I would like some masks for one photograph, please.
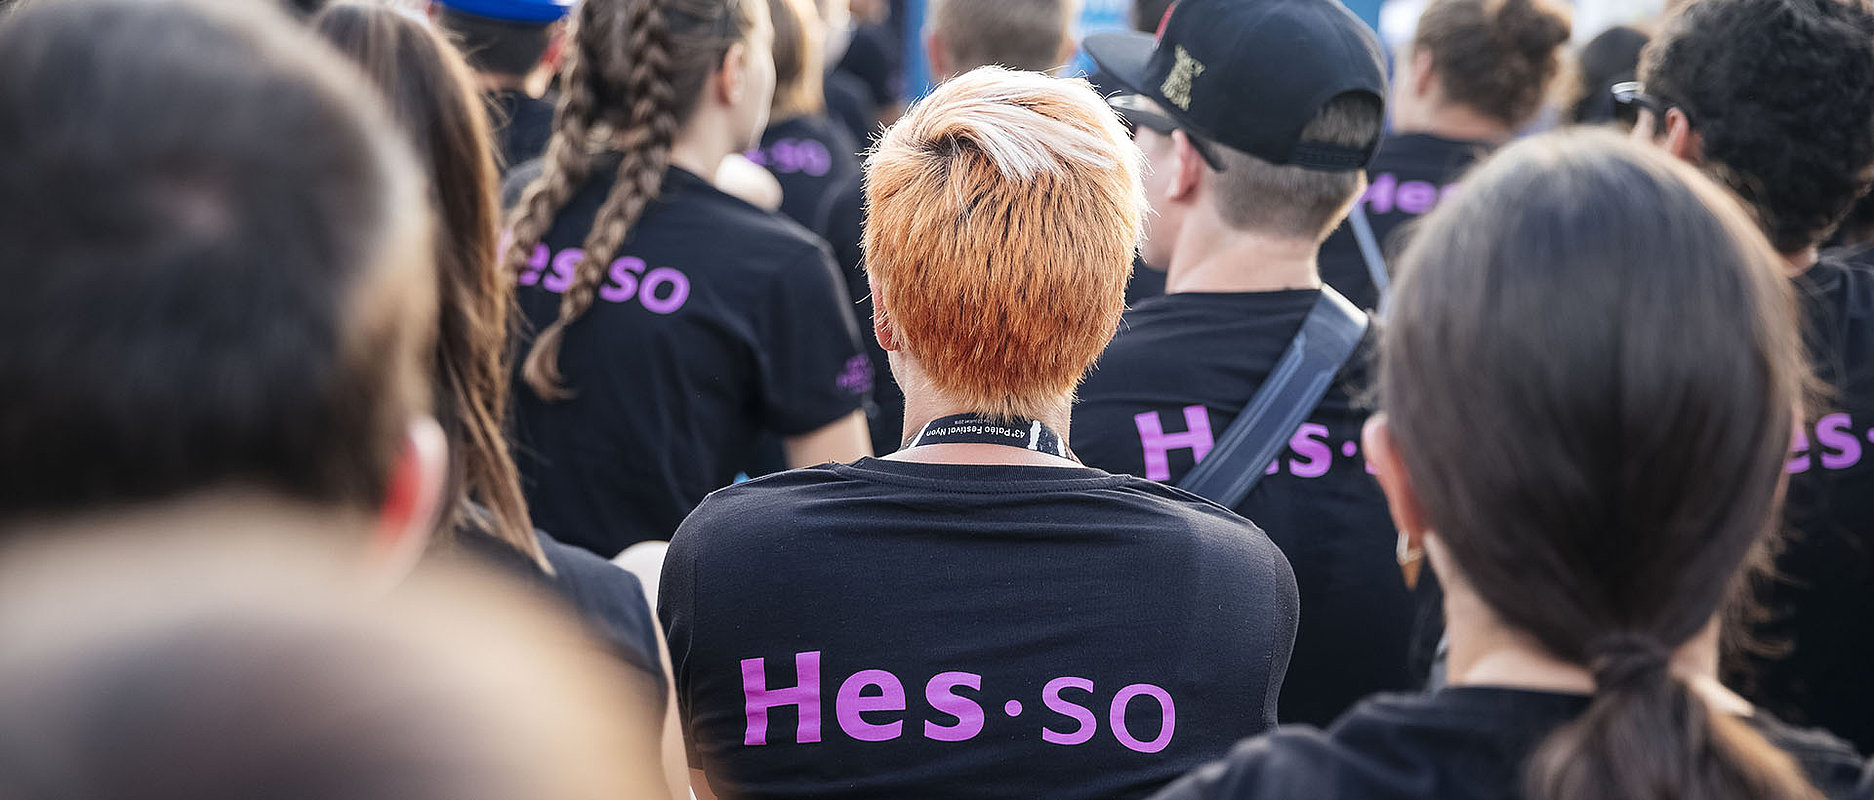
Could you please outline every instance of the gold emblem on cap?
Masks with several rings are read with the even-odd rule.
[[[1161,86],[1161,92],[1166,99],[1180,109],[1188,111],[1191,100],[1190,96],[1193,80],[1204,72],[1205,66],[1194,58],[1181,46],[1174,46],[1175,63]]]

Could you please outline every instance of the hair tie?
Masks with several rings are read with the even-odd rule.
[[[1589,647],[1590,664],[1597,687],[1601,691],[1640,687],[1657,680],[1664,680],[1669,674],[1671,652],[1656,636],[1634,633],[1619,633],[1605,637]]]

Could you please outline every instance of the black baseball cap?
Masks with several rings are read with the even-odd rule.
[[[1379,42],[1370,28],[1337,0],[1178,0],[1162,21],[1156,37],[1131,32],[1094,34],[1083,42],[1087,52],[1116,86],[1153,100],[1182,127],[1206,139],[1276,164],[1328,171],[1352,171],[1370,163],[1379,138],[1361,148],[1300,140],[1303,130],[1331,99],[1347,94],[1367,95],[1382,108],[1386,97],[1386,69]]]

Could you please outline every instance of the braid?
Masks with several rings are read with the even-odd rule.
[[[623,40],[614,53],[630,55],[610,60],[602,77],[609,84],[622,87],[630,101],[617,144],[623,155],[613,189],[597,213],[583,246],[584,254],[567,289],[563,292],[557,319],[539,334],[526,358],[522,372],[535,391],[548,398],[566,397],[557,363],[566,328],[590,307],[609,261],[651,200],[658,194],[678,125],[674,86],[671,77],[671,39],[660,0],[641,0],[614,21],[615,41]]]
[[[524,192],[511,226],[511,239],[502,259],[502,272],[510,281],[521,272],[578,185],[584,181],[590,170],[588,147],[597,99],[592,80],[593,64],[602,63],[597,52],[588,46],[575,47],[564,79],[541,175]],[[569,35],[575,43],[585,41],[584,30],[593,24],[600,3],[583,3]],[[552,396],[557,390],[557,369],[549,380],[534,373],[531,356],[523,374],[532,388],[543,396]]]

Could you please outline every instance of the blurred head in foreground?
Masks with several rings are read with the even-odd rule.
[[[866,192],[870,218],[863,242],[875,305],[875,331],[908,398],[921,393],[964,411],[1044,419],[1063,414],[1079,381],[1116,331],[1143,214],[1139,154],[1116,117],[1086,83],[985,66],[943,84],[888,130],[867,163]]]
[[[15,800],[236,800],[637,800],[658,787],[655,709],[630,693],[624,666],[546,604],[478,574],[428,572],[387,596],[367,591],[323,543],[270,534],[259,536],[93,537],[7,551],[0,570],[0,795]]]
[[[1466,191],[1428,215],[1401,262],[1398,290],[1381,346],[1381,416],[1368,424],[1366,447],[1409,547],[1423,545],[1447,590],[1454,677],[1487,642],[1527,642],[1536,662],[1591,674],[1592,706],[1545,742],[1526,765],[1530,798],[1792,798],[1815,796],[1791,760],[1733,714],[1716,709],[1717,617],[1776,524],[1793,425],[1799,418],[1805,366],[1789,287],[1774,251],[1739,204],[1716,184],[1664,154],[1601,131],[1540,137],[1513,145],[1466,179]]]
[[[121,526],[191,528],[184,518],[210,508],[301,519],[344,517],[386,556],[402,559],[422,548],[445,471],[442,436],[428,416],[427,357],[435,326],[430,231],[423,181],[403,140],[357,72],[268,4],[130,0],[27,3],[0,19],[0,266],[9,289],[0,296],[0,531]]]

